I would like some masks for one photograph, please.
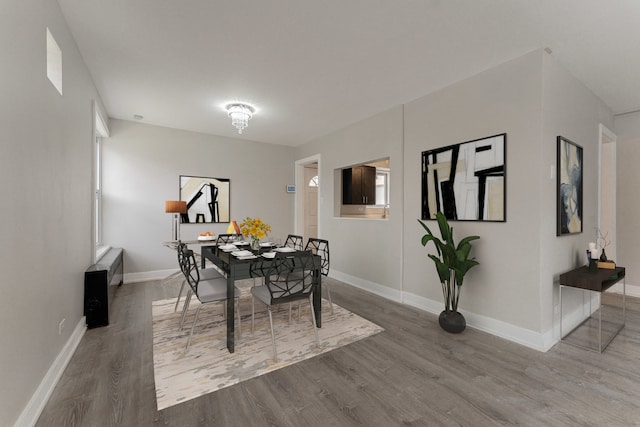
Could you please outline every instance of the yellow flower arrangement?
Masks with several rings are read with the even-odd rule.
[[[240,225],[241,233],[245,238],[250,237],[254,241],[258,241],[266,237],[271,230],[270,225],[266,224],[259,218],[253,218],[247,217]]]

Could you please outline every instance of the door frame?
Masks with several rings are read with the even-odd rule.
[[[617,200],[615,199],[617,183],[617,178],[616,174],[617,168],[617,136],[603,124],[599,124],[598,149],[598,186],[597,209],[597,224],[596,237],[599,247],[599,237],[597,234],[601,228],[602,206],[602,197],[603,191],[602,184],[603,162],[603,149],[604,145],[612,144],[611,148],[614,153],[613,160],[613,164],[607,165],[613,172],[612,181],[613,179],[613,195],[614,193],[613,220],[615,225],[617,221]],[[612,239],[613,251],[609,254],[615,257],[616,251],[617,232],[614,230],[613,235],[608,237]]]
[[[304,235],[304,217],[305,213],[304,200],[304,190],[307,183],[305,182],[304,169],[306,165],[317,163],[318,175],[318,214],[318,237],[322,237],[320,215],[320,203],[322,199],[320,196],[323,184],[323,179],[321,175],[321,154],[317,154],[301,159],[295,161],[295,180],[296,190],[294,200],[294,234]]]

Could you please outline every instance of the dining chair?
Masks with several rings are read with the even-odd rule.
[[[319,344],[319,340],[313,306],[313,279],[314,259],[310,252],[300,252],[295,255],[284,253],[277,253],[264,272],[265,284],[261,286],[252,287],[251,292],[254,297],[252,304],[252,324],[255,310],[255,299],[259,300],[267,306],[269,316],[272,344],[273,358],[277,361],[277,354],[272,309],[276,305],[308,299],[311,307],[310,312],[317,347]],[[291,314],[289,310],[289,324],[291,321]],[[292,274],[294,271],[302,274]]]
[[[305,250],[310,251],[315,255],[319,255],[321,259],[321,275],[327,277],[329,272],[330,266],[330,257],[329,244],[328,240],[316,238],[309,238],[306,245]],[[327,291],[328,300],[329,300],[331,314],[334,313],[329,285],[328,285],[327,281],[323,281],[323,286]]]
[[[284,243],[284,247],[289,247],[301,251],[303,248],[303,236],[297,235],[289,234],[286,239]]]
[[[187,311],[193,294],[200,302],[195,313],[193,322],[187,343],[184,352],[188,351],[197,322],[200,310],[206,304],[217,302],[223,302],[225,319],[227,315],[226,307],[227,293],[227,280],[223,277],[219,277],[207,280],[203,280],[200,275],[195,255],[192,250],[187,249],[183,253],[183,270],[190,289],[185,302],[180,323],[180,329],[182,329]],[[239,300],[240,290],[235,286],[235,298],[238,326],[238,338],[241,338],[241,319],[239,305]]]
[[[185,253],[188,249],[187,245],[179,240],[176,250],[177,250],[178,257],[178,261],[183,277],[183,279],[174,309],[175,313],[180,302],[181,296],[187,281],[186,277],[186,273],[184,269],[185,264],[184,261]],[[216,278],[223,277],[221,273],[216,269],[214,268],[206,268],[204,269],[200,269],[199,272],[201,280],[207,280]]]

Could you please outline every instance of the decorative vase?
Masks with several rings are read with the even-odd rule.
[[[260,240],[256,238],[252,238],[251,241],[250,246],[252,250],[259,250],[260,248]]]
[[[439,316],[439,323],[442,329],[450,333],[459,333],[463,331],[466,327],[466,321],[464,317],[461,313],[457,312],[443,310]]]
[[[607,257],[604,249],[603,247],[599,260],[603,262],[607,261]]]

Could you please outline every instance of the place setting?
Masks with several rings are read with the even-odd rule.
[[[252,252],[248,250],[238,250],[231,252],[231,256],[232,255],[238,259],[243,260],[250,259],[254,259],[258,257]]]

